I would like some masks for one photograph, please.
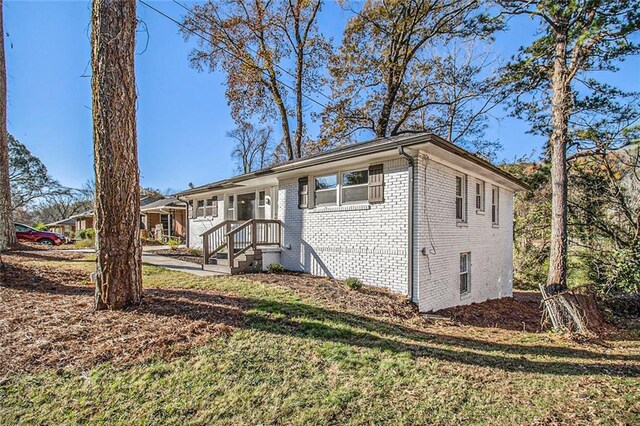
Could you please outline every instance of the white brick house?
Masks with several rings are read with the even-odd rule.
[[[357,277],[367,284],[384,287],[411,298],[423,312],[512,295],[513,193],[526,188],[518,180],[487,162],[434,135],[414,135],[372,140],[184,191],[175,195],[189,204],[188,243],[189,247],[205,247],[206,267],[234,273],[259,259],[264,264],[277,260],[289,270],[338,278]],[[223,252],[227,252],[227,265],[210,265],[214,262],[225,263]]]

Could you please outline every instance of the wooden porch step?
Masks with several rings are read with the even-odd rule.
[[[236,274],[246,271],[255,261],[263,259],[261,250],[257,249],[255,250],[250,250],[235,257],[233,266],[229,265],[228,257],[227,259],[225,255],[215,259],[215,263],[206,265],[203,265],[203,270],[207,270],[227,274]]]

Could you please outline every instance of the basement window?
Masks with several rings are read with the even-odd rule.
[[[460,253],[460,294],[464,295],[470,292],[470,270],[471,268],[470,253]]]

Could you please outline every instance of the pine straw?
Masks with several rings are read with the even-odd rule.
[[[86,368],[107,361],[119,366],[138,364],[157,357],[164,358],[175,357],[216,337],[227,335],[243,323],[244,302],[234,297],[213,292],[175,289],[147,289],[141,305],[122,312],[92,311],[93,287],[81,284],[88,274],[75,270],[44,266],[29,269],[16,262],[16,256],[4,256],[5,266],[0,275],[0,376],[9,372],[27,371],[32,372],[45,369]]]
[[[548,328],[542,324],[542,316],[541,297],[539,293],[531,291],[514,291],[514,297],[498,299],[440,310],[435,314],[447,317],[458,323],[480,327],[491,327],[517,331],[540,332]]]
[[[248,280],[261,282],[280,288],[293,290],[304,297],[321,301],[323,305],[341,310],[374,317],[398,320],[421,320],[416,306],[409,302],[406,297],[392,293],[386,289],[366,286],[358,290],[354,290],[347,287],[339,280],[290,272],[279,274],[245,274],[241,276]]]

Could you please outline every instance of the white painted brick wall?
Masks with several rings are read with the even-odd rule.
[[[416,162],[416,196],[414,202],[416,219],[414,233],[414,275],[416,279],[416,293],[414,297],[422,312],[495,298],[510,296],[512,292],[512,274],[513,192],[500,186],[500,226],[492,227],[490,205],[491,186],[496,184],[487,178],[467,174],[467,200],[468,222],[465,226],[458,226],[455,218],[455,166],[448,166],[438,163],[438,159],[421,154]],[[385,202],[381,204],[328,208],[298,209],[298,179],[294,178],[281,180],[277,190],[277,217],[285,223],[283,245],[292,247],[281,252],[281,262],[288,269],[341,279],[357,277],[367,284],[388,288],[400,294],[408,294],[407,253],[407,163],[403,158],[384,161]],[[200,234],[223,221],[224,215],[223,197],[219,198],[219,216],[215,218],[190,219],[190,246],[202,247]],[[471,292],[461,297],[459,289],[459,255],[464,252],[471,252]],[[475,181],[479,178],[485,181],[485,214],[475,213]],[[420,254],[424,247],[428,255]]]
[[[191,218],[192,211],[192,207],[189,208],[189,246],[192,248],[202,248],[203,242],[202,238],[200,234],[224,221],[224,212],[225,212],[223,202],[224,197],[218,196],[218,217],[208,217],[195,219]]]
[[[456,171],[421,154],[417,166],[416,177],[418,186],[416,244],[416,268],[418,272],[419,287],[417,297],[421,311],[429,311],[496,298],[512,296],[513,206],[513,192],[500,186],[499,227],[493,227],[491,220],[491,186],[497,184],[483,177],[478,178],[486,182],[485,195],[485,214],[477,214],[475,207],[475,185],[477,177],[467,174],[467,200],[468,222],[466,226],[458,226],[455,217],[455,181]],[[461,297],[459,283],[459,255],[464,252],[471,252],[471,289],[469,294]],[[425,247],[429,255],[424,256],[419,251]]]
[[[278,217],[285,223],[284,246],[290,245],[291,249],[284,249],[281,256],[282,262],[287,269],[307,272],[311,274],[339,278],[357,277],[367,284],[384,287],[401,294],[407,294],[407,163],[403,158],[384,162],[385,203],[367,206],[349,206],[333,208],[298,209],[298,178],[282,180],[279,187]]]

